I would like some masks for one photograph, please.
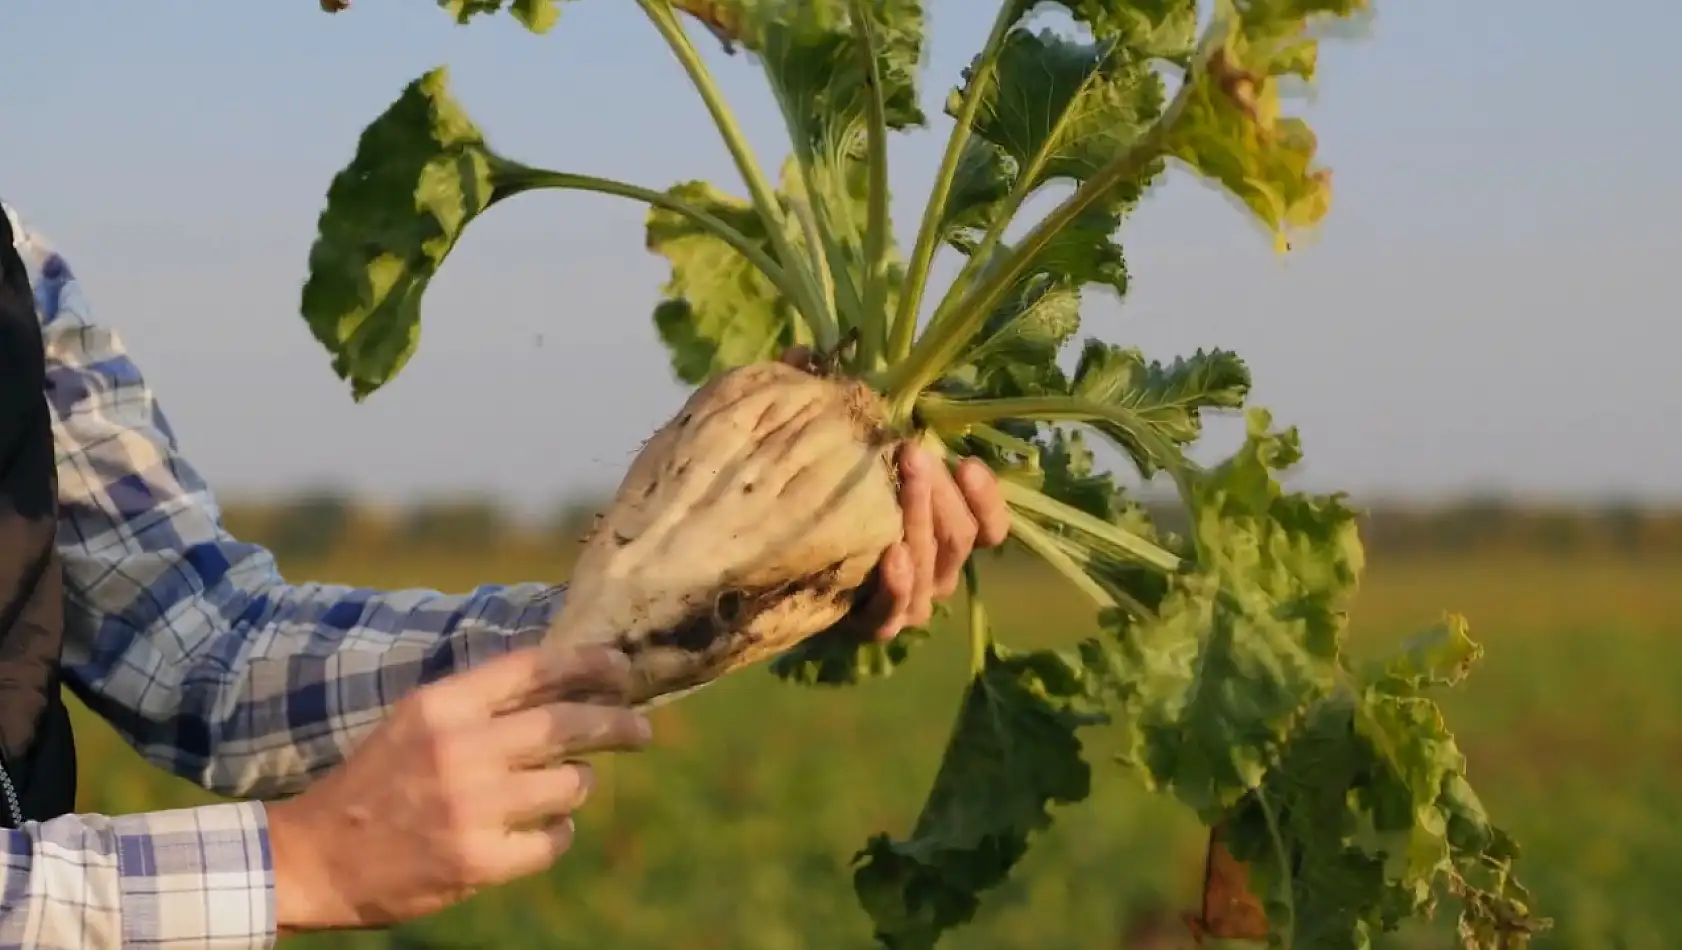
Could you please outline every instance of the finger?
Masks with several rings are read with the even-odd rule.
[[[486,727],[483,743],[512,767],[523,768],[551,763],[562,757],[608,751],[629,751],[641,748],[651,740],[651,728],[647,717],[628,708],[589,703],[569,703],[561,702],[535,707],[500,717]]]
[[[546,870],[571,847],[575,834],[575,825],[572,817],[568,815],[534,828],[511,830],[498,845],[497,850],[500,861],[498,880],[489,883],[503,883]]]
[[[857,613],[859,624],[879,641],[891,640],[904,627],[907,612],[915,585],[915,573],[909,549],[904,542],[896,542],[885,551],[878,565],[876,589],[863,607]]]
[[[956,589],[961,568],[973,550],[978,531],[978,523],[971,511],[966,498],[953,478],[942,471],[933,488],[934,528],[933,532],[936,544],[936,555],[932,577],[932,596],[943,598],[951,595]]]
[[[544,647],[552,656],[552,665],[545,670],[548,680],[537,687],[509,700],[515,709],[558,702],[593,703],[622,706],[628,703],[635,687],[633,668],[629,658],[620,650],[604,644],[585,644],[571,647]]]
[[[933,488],[938,463],[928,452],[913,444],[908,444],[902,452],[900,502],[903,514],[904,541],[909,550],[914,571],[914,585],[903,613],[906,624],[914,626],[926,622],[930,615],[936,552],[934,529]]]
[[[505,789],[505,810],[507,824],[512,827],[528,826],[571,814],[585,804],[595,784],[594,770],[587,762],[567,761],[555,766],[514,772],[507,779]]]
[[[619,651],[599,643],[569,648],[533,647],[506,654],[430,685],[428,700],[457,720],[486,718],[571,695],[588,695],[608,701],[629,695],[632,685],[629,660]]]
[[[996,477],[986,464],[975,458],[966,458],[956,467],[955,480],[978,527],[975,542],[976,546],[990,548],[1000,546],[1009,535],[1011,516]]]

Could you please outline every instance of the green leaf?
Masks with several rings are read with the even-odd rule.
[[[934,785],[909,839],[896,841],[882,835],[872,840],[860,855],[863,863],[855,873],[855,889],[875,924],[878,940],[893,950],[933,947],[944,931],[967,921],[975,914],[980,893],[1001,883],[1026,849],[1031,835],[1050,826],[1049,805],[1079,802],[1089,794],[1090,770],[1082,755],[1077,728],[1102,721],[1090,708],[1090,677],[1077,658],[1049,651],[1015,655],[995,646],[967,690]]]
[[[1468,950],[1516,950],[1549,923],[1532,916],[1529,895],[1512,874],[1517,852],[1507,834],[1490,824],[1466,778],[1464,760],[1439,708],[1424,691],[1458,683],[1480,651],[1456,617],[1388,659],[1369,666],[1366,675],[1351,678],[1307,715],[1258,795],[1245,799],[1234,812],[1233,855],[1253,864],[1253,876],[1267,895],[1274,931],[1304,950],[1361,950],[1411,917],[1431,915],[1445,896],[1459,900],[1461,945]]]
[[[742,254],[683,215],[656,207],[649,210],[646,229],[647,248],[671,262],[671,273],[654,314],[656,328],[670,352],[674,374],[694,385],[725,369],[777,357],[782,350],[795,343],[796,312],[790,300],[779,292],[771,280]],[[775,259],[775,252],[762,219],[751,202],[726,195],[703,181],[677,184],[667,193],[726,222]]]
[[[993,398],[1060,393],[1067,390],[1067,381],[1056,361],[1059,350],[1077,333],[1080,323],[1080,292],[1064,280],[1038,274],[1022,282],[1010,298],[990,316],[974,348],[966,357],[967,366],[954,375],[974,395]]]
[[[981,239],[973,230],[990,228],[1013,215],[1025,198],[1052,181],[1083,181],[1132,145],[1160,112],[1164,101],[1163,83],[1150,69],[1146,59],[1111,35],[1086,42],[1022,28],[1011,30],[1000,49],[993,82],[987,89],[975,119],[974,130],[945,212],[951,244],[970,253]],[[1091,209],[1035,258],[1034,271],[1068,276],[1075,284],[1104,283],[1125,294],[1126,270],[1120,249],[1110,237],[1160,165],[1131,187],[1116,189],[1104,203]],[[964,89],[952,94],[947,111],[956,116]],[[975,82],[975,66],[965,72],[966,84]]]
[[[761,58],[777,97],[802,121],[808,143],[834,145],[861,133],[866,110],[867,74],[863,68],[852,25],[852,10],[847,0],[683,0],[673,5],[699,18]],[[865,5],[874,18],[888,127],[901,130],[925,123],[918,100],[917,83],[925,32],[922,0],[873,0]]]
[[[351,383],[353,395],[359,401],[389,381],[403,368],[418,344],[421,299],[428,283],[471,220],[500,198],[493,190],[492,172],[499,160],[486,145],[477,127],[449,94],[447,69],[437,68],[410,83],[398,99],[362,133],[352,162],[332,179],[309,258],[309,269],[300,307],[313,334],[331,352],[335,374]]]
[[[1075,18],[1087,24],[1095,35],[1112,38],[1137,54],[1182,64],[1188,60],[1195,45],[1197,33],[1196,0],[1062,0]],[[1026,6],[1040,6],[1040,0],[1024,0]]]
[[[530,31],[542,35],[555,25],[560,15],[559,0],[437,0],[438,6],[451,14],[459,24],[466,24],[476,15],[496,13],[506,6],[511,14]]]
[[[1201,436],[1202,412],[1208,409],[1236,409],[1242,407],[1252,382],[1248,368],[1236,354],[1224,350],[1198,351],[1189,358],[1177,358],[1169,365],[1147,360],[1138,349],[1111,345],[1090,339],[1083,349],[1070,390],[1072,395],[1086,402],[1127,408],[1170,444],[1188,445]],[[1146,478],[1160,470],[1183,464],[1183,458],[1161,459],[1121,427],[1102,421],[1091,424],[1125,449]]]
[[[1207,818],[1257,786],[1282,747],[1296,718],[1330,691],[1337,679],[1346,600],[1354,591],[1363,562],[1354,513],[1339,496],[1319,497],[1284,492],[1273,476],[1299,459],[1295,430],[1273,433],[1265,410],[1250,410],[1248,438],[1240,451],[1220,466],[1192,477],[1191,515],[1197,562],[1195,573],[1174,577],[1154,622],[1119,626],[1115,633],[1123,671],[1115,686],[1132,737],[1126,757],[1145,769],[1151,784],[1167,789]]]

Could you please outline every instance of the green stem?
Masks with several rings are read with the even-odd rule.
[[[1031,442],[1008,434],[990,425],[978,424],[969,427],[964,434],[970,436],[1004,451],[1022,455],[1029,470],[1036,471],[1040,470],[1040,447]]]
[[[860,346],[858,365],[873,368],[887,345],[888,318],[885,312],[889,185],[888,180],[887,126],[875,32],[864,0],[851,0],[850,4],[856,40],[869,83],[866,97],[868,117],[867,141],[869,172],[868,195],[868,215],[865,240],[865,279],[861,312],[859,316]]]
[[[984,670],[992,639],[984,604],[980,592],[979,573],[972,558],[964,562],[963,573],[966,584],[969,613],[969,627],[972,676],[978,675]]]
[[[806,240],[814,258],[814,268],[825,274],[834,303],[838,329],[856,325],[862,304],[841,246],[835,240],[834,220],[816,177],[816,159],[809,143],[804,138],[798,117],[790,111],[767,64],[767,74],[777,98],[793,143],[793,156],[798,169],[809,215],[815,219],[806,230]]]
[[[999,479],[999,487],[1007,504],[1086,534],[1123,556],[1167,573],[1179,573],[1187,566],[1178,556],[1124,529],[1057,500],[1033,488],[1008,479]],[[933,431],[924,431],[920,441],[932,454],[952,464],[959,456],[943,443]]]
[[[1147,606],[1118,584],[1102,575],[1100,569],[1107,566],[1113,566],[1115,559],[1105,557],[1101,553],[1066,536],[1053,535],[1052,539],[1074,564],[1085,571],[1102,590],[1106,591],[1113,602],[1138,618],[1147,622],[1156,622],[1159,618],[1157,612]]]
[[[1294,880],[1291,871],[1291,861],[1282,836],[1275,811],[1262,786],[1253,790],[1264,816],[1279,867],[1279,871],[1283,884],[1289,919],[1284,928],[1284,936],[1279,946],[1291,950],[1294,942],[1295,906]]]
[[[972,132],[973,121],[983,97],[984,88],[992,82],[999,50],[1010,27],[1020,17],[1021,5],[1018,0],[1004,0],[996,16],[989,35],[979,55],[946,146],[909,260],[901,299],[891,328],[888,358],[890,365],[904,360],[912,348],[918,315],[930,268],[941,238],[940,228],[960,160]]]
[[[800,264],[789,240],[785,221],[774,191],[765,177],[742,132],[716,84],[668,3],[663,0],[636,0],[666,42],[699,93],[746,183],[756,207],[766,227],[776,257],[794,271],[800,293],[790,298],[811,324],[820,347],[833,347],[839,336],[834,313],[824,307],[814,275]]]
[[[798,299],[797,285],[784,270],[761,248],[723,220],[669,194],[610,179],[534,168],[510,162],[501,162],[492,167],[494,201],[523,191],[545,188],[591,192],[633,199],[682,215],[710,234],[725,242],[764,274],[781,293],[791,299]]]
[[[1137,179],[1150,163],[1160,158],[1197,85],[1197,75],[1214,45],[1208,36],[1171,103],[1128,150],[1098,171],[1034,227],[998,265],[988,270],[979,285],[944,315],[937,315],[905,360],[897,364],[888,380],[890,406],[902,406],[939,378],[1027,268],[1058,234],[1120,184]]]
[[[1013,222],[1022,205],[1041,183],[1039,179],[1058,139],[1072,116],[1080,111],[1073,104],[1085,90],[1085,85],[1100,72],[1095,68],[1083,82],[1081,89],[1071,96],[1069,106],[1062,111],[1053,127],[1044,137],[1044,144],[1029,164],[1019,170],[1013,187],[999,207],[999,212],[978,246],[968,256],[964,265],[937,305],[931,326],[961,301],[963,293],[997,250],[1009,225]]]
[[[1107,590],[1095,580],[1067,551],[1050,532],[1031,521],[1023,518],[1013,519],[1011,532],[1023,545],[1066,577],[1100,607],[1116,607],[1117,603]]]
[[[809,195],[790,195],[790,204],[805,241],[812,273],[818,275],[822,300],[827,312],[837,315],[837,337],[839,340],[840,320],[836,305],[836,289],[832,274],[824,256],[819,228]]]
[[[963,431],[973,426],[1008,418],[1032,419],[1038,421],[1106,422],[1123,430],[1169,474],[1188,507],[1194,503],[1189,464],[1177,446],[1161,435],[1133,410],[1125,407],[1091,402],[1068,396],[1029,397],[960,401],[924,394],[917,402],[917,411],[929,426],[939,431]]]
[[[1088,535],[1125,557],[1166,573],[1179,573],[1187,566],[1178,556],[1124,529],[1057,500],[1035,489],[1007,479],[1000,479],[998,485],[1008,505]]]

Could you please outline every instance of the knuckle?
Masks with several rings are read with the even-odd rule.
[[[416,724],[422,727],[435,727],[441,725],[446,718],[445,697],[436,690],[422,689],[411,695],[407,704],[407,710]]]
[[[943,541],[950,547],[964,549],[972,547],[979,532],[979,526],[973,517],[963,517],[951,520],[944,528],[944,536]]]
[[[422,733],[418,740],[419,747],[418,752],[438,775],[448,777],[457,774],[464,757],[463,743],[452,733],[437,729],[432,729]]]
[[[441,827],[447,835],[465,836],[470,834],[476,823],[475,796],[458,785],[454,786],[447,784],[441,789],[438,820]]]
[[[501,852],[493,844],[477,838],[466,839],[455,860],[458,876],[463,884],[473,887],[497,884],[505,876]]]

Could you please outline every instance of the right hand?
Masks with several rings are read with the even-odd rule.
[[[571,845],[573,812],[584,803],[592,783],[591,767],[570,757],[599,751],[641,748],[649,739],[648,720],[625,705],[631,683],[628,662],[617,650],[592,645],[561,657],[536,647],[513,652],[419,689],[397,703],[343,764],[295,798],[267,806],[275,875],[277,923],[281,933],[391,926],[442,910],[477,891],[546,869]],[[549,702],[554,696],[590,696],[589,702]]]

